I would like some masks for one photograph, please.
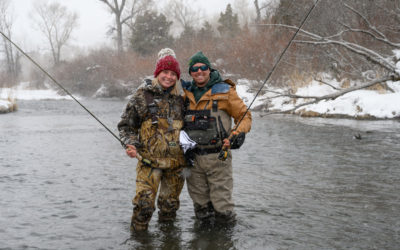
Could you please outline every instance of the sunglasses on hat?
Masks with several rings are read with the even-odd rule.
[[[201,71],[205,71],[209,69],[210,68],[206,65],[201,65],[203,66],[191,66],[189,70],[191,71],[189,72],[196,72],[200,69]]]

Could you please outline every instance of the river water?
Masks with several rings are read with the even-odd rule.
[[[181,206],[175,223],[159,224],[155,212],[147,233],[131,235],[129,226],[132,209],[131,201],[135,188],[135,160],[128,158],[119,143],[73,101],[40,100],[19,102],[19,112],[0,115],[0,249],[399,249],[400,242],[400,121],[364,121],[302,118],[293,116],[268,116],[264,117],[254,114],[253,128],[242,148],[234,152],[234,196],[238,221],[234,228],[202,228],[195,222],[192,203],[185,187],[181,196]],[[110,100],[82,100],[84,104],[114,131],[126,101]],[[361,134],[362,140],[352,138],[356,134]]]

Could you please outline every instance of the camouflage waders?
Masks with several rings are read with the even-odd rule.
[[[137,166],[136,194],[133,200],[134,209],[131,224],[131,228],[136,231],[146,230],[149,222],[155,209],[155,200],[160,185],[159,197],[157,203],[159,210],[159,220],[173,220],[179,207],[179,196],[184,184],[184,179],[181,175],[182,170],[185,165],[185,161],[182,150],[179,144],[179,135],[183,125],[183,101],[181,96],[172,94],[163,90],[155,78],[152,82],[148,81],[138,89],[134,95],[130,100],[118,126],[121,138],[125,143],[136,146],[139,154],[143,157],[157,163],[156,168],[146,166],[140,161]]]
[[[136,171],[137,172],[136,187],[136,195],[132,202],[134,206],[133,214],[131,224],[131,228],[136,231],[146,230],[149,222],[155,209],[155,201],[159,185],[161,184],[157,204],[159,211],[159,220],[164,221],[174,220],[175,216],[180,204],[179,197],[184,184],[184,179],[181,174],[182,168],[168,169],[153,169],[140,163],[139,162]]]

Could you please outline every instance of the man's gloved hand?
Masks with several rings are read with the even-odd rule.
[[[243,144],[245,140],[245,133],[243,132],[238,133],[240,134],[234,135],[234,136],[231,141],[232,142],[231,145],[231,149],[239,149]]]
[[[188,149],[184,154],[185,159],[187,164],[187,166],[191,167],[195,166],[194,165],[195,156],[194,149]]]

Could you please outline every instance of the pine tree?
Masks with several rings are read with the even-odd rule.
[[[148,55],[156,51],[162,47],[167,46],[172,43],[173,38],[169,35],[169,31],[172,24],[172,22],[167,21],[166,17],[162,14],[157,15],[157,13],[152,11],[147,11],[142,15],[138,16],[135,23],[132,28],[132,32],[130,41],[132,49],[137,52],[143,55]]]
[[[202,28],[200,29],[199,33],[201,37],[199,38],[202,39],[207,40],[211,40],[215,38],[215,33],[213,28],[211,24],[207,21],[205,21]]]
[[[218,28],[218,30],[222,36],[228,36],[232,37],[239,33],[240,32],[240,28],[238,20],[238,15],[233,13],[232,7],[229,3],[226,8],[225,13],[221,12],[220,15],[218,22],[220,25]]]
[[[186,26],[183,31],[180,35],[179,39],[182,40],[190,40],[195,39],[196,36],[196,32],[193,27],[190,26]]]

